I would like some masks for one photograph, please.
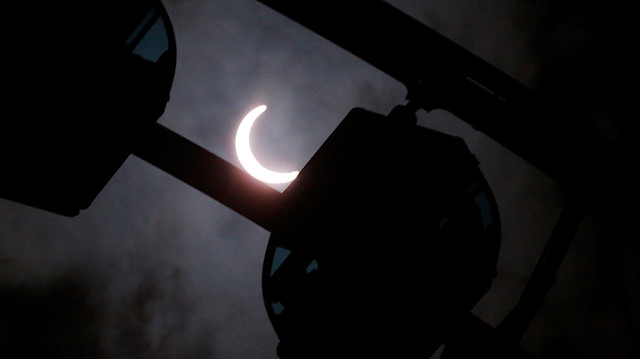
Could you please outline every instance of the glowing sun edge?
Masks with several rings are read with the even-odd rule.
[[[253,154],[250,147],[250,134],[252,126],[259,116],[267,109],[267,105],[262,105],[255,108],[244,117],[239,126],[236,134],[235,145],[238,158],[241,164],[248,173],[255,178],[266,183],[276,184],[281,183],[287,183],[293,181],[299,173],[299,171],[295,171],[283,173],[270,170],[262,166],[257,160]]]

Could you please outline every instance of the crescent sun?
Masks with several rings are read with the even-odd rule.
[[[297,176],[299,172],[295,171],[283,173],[270,170],[262,166],[257,160],[253,154],[250,147],[250,134],[252,126],[257,119],[267,108],[264,104],[255,108],[244,117],[239,126],[236,134],[235,145],[238,158],[241,164],[250,175],[261,181],[268,183],[287,183],[293,181]]]

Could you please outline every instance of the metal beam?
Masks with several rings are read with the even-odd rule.
[[[133,149],[133,154],[175,177],[242,215],[269,231],[276,229],[282,211],[283,203],[281,193],[250,176],[245,172],[228,162],[160,124],[153,124],[142,136]]]

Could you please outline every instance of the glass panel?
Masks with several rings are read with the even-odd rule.
[[[155,63],[165,52],[169,50],[169,41],[165,24],[156,5],[150,9],[125,42],[129,46],[133,48],[132,53],[136,54],[144,59]]]
[[[135,29],[130,35],[126,41],[126,45],[131,45],[135,43],[138,38],[140,37],[141,33],[145,28],[149,22],[153,19],[157,12],[157,9],[154,5],[149,11]]]
[[[276,303],[272,303],[272,307],[274,314],[279,315],[284,311],[284,307],[281,302],[274,302]]]
[[[169,48],[169,43],[165,26],[162,18],[158,18],[155,22],[136,46],[133,51],[134,54],[138,55],[147,60],[155,63]]]
[[[291,253],[291,250],[286,249],[281,247],[276,247],[272,263],[270,274],[272,276],[282,264]]]
[[[319,268],[318,262],[315,260],[313,260],[306,269],[307,274],[308,274]]]

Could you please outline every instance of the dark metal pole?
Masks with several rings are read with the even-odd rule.
[[[462,357],[469,359],[475,358],[480,359],[490,358],[499,359],[533,359],[533,356],[528,353],[513,342],[504,337],[494,328],[481,319],[470,313],[469,312],[461,322],[458,327],[454,329],[449,338],[445,343],[445,349],[441,355],[441,359],[458,359]]]
[[[544,249],[521,297],[516,305],[495,329],[470,313],[451,334],[445,346],[442,358],[452,359],[467,358],[531,358],[528,354],[521,349],[517,345],[529,326],[551,287],[555,283],[556,275],[584,216],[589,207],[577,196],[570,196]]]
[[[516,305],[500,324],[497,329],[501,336],[513,343],[517,343],[524,334],[541,305],[550,288],[555,282],[557,273],[561,264],[567,253],[571,243],[588,208],[580,198],[570,197],[541,255],[520,299]]]
[[[277,226],[283,207],[282,194],[276,190],[255,179],[230,163],[165,127],[159,124],[154,124],[143,134],[133,150],[133,154],[179,179],[194,188],[225,205],[269,231],[273,231]]]

